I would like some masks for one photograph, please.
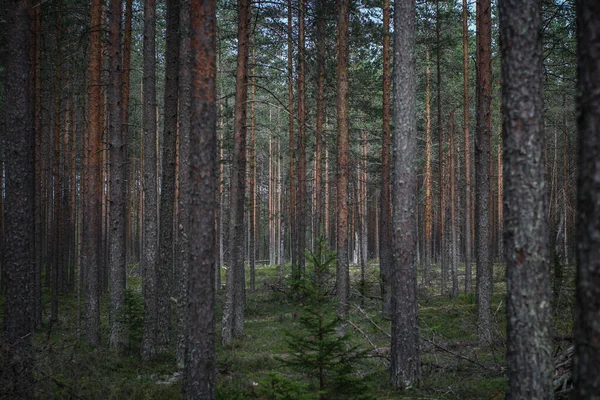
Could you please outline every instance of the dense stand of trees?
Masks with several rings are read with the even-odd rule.
[[[455,2],[400,0],[375,4],[345,0],[303,0],[280,2],[169,0],[62,1],[34,4],[26,0],[6,0],[1,73],[3,126],[0,132],[0,284],[4,308],[0,384],[11,398],[33,397],[32,334],[44,325],[60,322],[61,294],[77,292],[80,339],[121,351],[128,345],[122,314],[127,300],[128,276],[140,276],[144,306],[140,358],[151,361],[173,345],[177,364],[184,372],[184,398],[215,398],[216,343],[229,344],[244,333],[246,290],[255,290],[258,265],[279,264],[280,286],[288,275],[297,280],[306,275],[305,254],[323,238],[337,253],[335,288],[338,317],[346,320],[354,297],[350,268],[360,263],[360,297],[365,295],[365,274],[377,266],[383,315],[391,317],[391,384],[399,389],[414,385],[420,374],[417,292],[435,287],[451,298],[475,292],[478,342],[487,346],[497,338],[491,307],[495,268],[506,262],[507,363],[509,398],[551,398],[551,306],[556,305],[569,261],[577,262],[577,297],[575,383],[579,399],[600,395],[594,367],[599,362],[598,337],[598,242],[598,134],[595,122],[598,60],[599,7],[582,1],[497,1]],[[109,298],[107,338],[100,327],[103,296]],[[216,297],[224,297],[221,330],[217,336]]]

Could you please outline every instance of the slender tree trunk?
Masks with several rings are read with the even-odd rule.
[[[90,344],[98,344],[100,340],[100,284],[99,280],[102,225],[102,206],[101,202],[102,194],[102,141],[103,121],[101,113],[102,104],[101,71],[102,62],[101,41],[102,5],[101,0],[92,0],[91,7],[90,59],[89,68],[90,85],[89,92],[89,105],[90,105],[86,154],[87,172],[84,176],[84,204],[83,233],[82,264],[85,268],[85,287],[86,341]]]
[[[119,315],[125,303],[126,275],[126,239],[125,235],[126,195],[126,152],[122,110],[123,78],[121,48],[121,40],[122,0],[111,0],[109,8],[109,24],[110,42],[109,46],[110,82],[107,89],[109,120],[110,162],[112,166],[110,180],[111,215],[110,224],[110,304],[109,312],[110,344],[112,348],[119,349],[125,346],[125,328]]]
[[[469,128],[470,123],[469,113],[469,69],[468,64],[469,60],[468,53],[468,19],[467,15],[468,11],[467,0],[463,0],[463,9],[462,13],[463,23],[463,87],[464,99],[463,103],[464,109],[464,119],[463,128],[464,132],[465,180],[465,226],[464,230],[465,240],[465,293],[469,294],[472,290],[471,253],[471,171],[470,139]]]
[[[541,11],[537,0],[520,1],[506,0],[499,4],[500,40],[502,62],[502,99],[504,107],[504,165],[506,181],[505,190],[505,229],[507,264],[507,339],[508,385],[507,398],[516,399],[529,398],[548,399],[553,397],[552,376],[553,369],[552,358],[548,231],[546,215],[547,202],[546,185],[546,172],[543,155],[544,150],[542,74]]]
[[[597,367],[600,363],[600,352],[598,346],[600,342],[600,327],[598,323],[600,316],[600,259],[597,252],[600,247],[600,188],[600,171],[598,161],[600,157],[600,134],[598,130],[600,123],[600,100],[596,94],[600,89],[600,78],[597,67],[600,59],[598,51],[598,39],[600,35],[600,3],[578,0],[576,4],[577,18],[578,97],[577,102],[578,109],[579,165],[577,207],[576,257],[577,271],[576,286],[577,308],[575,328],[575,341],[576,355],[574,364],[575,399],[590,399],[600,397],[600,376],[597,372]]]
[[[60,226],[62,222],[63,206],[61,202],[62,198],[61,194],[62,184],[60,140],[61,132],[61,117],[62,97],[61,99],[62,78],[61,74],[62,70],[61,31],[62,6],[59,1],[56,22],[56,53],[55,76],[55,92],[53,146],[53,194],[52,231],[52,266],[51,289],[52,293],[51,306],[51,321],[58,321],[58,315],[59,268],[62,268],[63,239],[60,234],[61,233]]]
[[[244,237],[244,216],[245,190],[247,113],[248,83],[248,76],[247,72],[250,26],[250,0],[238,0],[238,45],[236,83],[236,94],[234,128],[233,164],[231,169],[229,241],[230,263],[227,273],[227,290],[223,318],[222,337],[223,343],[229,343],[233,336],[242,335],[244,324],[245,294]]]
[[[562,261],[564,265],[568,265],[569,256],[568,253],[568,211],[567,180],[568,174],[567,170],[568,160],[568,154],[567,149],[568,145],[567,130],[567,122],[566,117],[567,113],[566,94],[563,94],[563,180],[562,195],[563,205],[562,209],[563,215],[562,214],[563,224],[563,257]]]
[[[499,123],[498,132],[497,159],[497,197],[496,201],[497,207],[497,247],[498,255],[497,253],[498,262],[503,263],[505,262],[504,253],[504,243],[503,236],[504,228],[503,205],[503,174],[502,151],[502,114],[501,101],[499,101],[498,106]],[[498,84],[500,91],[501,89],[501,82],[499,79]]]
[[[190,322],[186,354],[183,394],[184,399],[215,399],[215,392],[216,359],[215,354],[215,287],[213,279],[206,279],[215,275],[215,257],[216,169],[216,124],[217,120],[216,95],[216,0],[205,1],[192,0],[191,5],[191,19],[193,54],[193,65],[191,107],[192,112],[190,154],[190,242],[188,299],[189,303],[188,316]]]
[[[179,90],[179,147],[178,151],[179,163],[179,187],[178,212],[177,259],[175,273],[177,304],[176,362],[179,369],[183,369],[185,362],[185,353],[188,330],[188,275],[190,228],[189,208],[190,200],[190,150],[191,116],[192,65],[192,59],[190,13],[190,0],[181,0],[180,9]]]
[[[343,319],[347,316],[349,308],[349,290],[350,284],[349,277],[348,238],[349,234],[348,223],[348,193],[349,171],[349,121],[348,98],[349,87],[348,80],[348,69],[349,47],[348,43],[349,21],[349,12],[350,0],[338,0],[337,54],[337,143],[338,150],[337,161],[337,260],[336,279],[338,302],[337,314]]]
[[[438,144],[439,196],[439,221],[440,243],[441,284],[441,292],[443,296],[446,292],[446,284],[448,276],[448,270],[446,252],[445,220],[446,216],[445,182],[444,178],[445,172],[444,157],[445,157],[443,148],[444,140],[442,121],[441,86],[441,54],[440,31],[440,21],[439,0],[436,0],[436,25],[435,29],[436,35],[436,62],[437,84],[437,122]]]
[[[0,370],[0,388],[9,398],[20,399],[29,399],[34,397],[32,338],[34,326],[34,297],[32,281],[35,273],[34,239],[35,231],[35,195],[34,191],[35,179],[35,140],[31,99],[30,80],[31,63],[30,56],[31,37],[30,24],[30,2],[25,0],[11,0],[8,5],[7,20],[8,47],[7,54],[4,110],[6,114],[6,136],[3,142],[10,151],[6,152],[6,187],[6,203],[11,205],[5,209],[5,226],[7,234],[4,243],[4,277],[5,281],[4,312],[4,333],[1,354],[4,366]]]
[[[125,191],[126,195],[125,202],[131,204],[130,198],[134,192],[132,184],[133,163],[128,151],[129,106],[131,62],[131,44],[132,22],[132,6],[133,0],[125,0],[125,22],[124,27],[123,50],[122,79],[122,107],[123,129],[123,144],[125,147],[124,153],[127,163],[126,168],[127,178],[125,184]],[[133,224],[132,215],[135,209],[126,205],[126,220],[125,224],[126,234],[126,264],[132,261],[132,225]]]
[[[295,250],[297,241],[296,238],[296,199],[295,168],[295,155],[294,122],[293,108],[294,104],[293,91],[293,37],[292,14],[292,1],[288,0],[287,6],[288,16],[288,45],[287,49],[288,53],[288,87],[289,137],[289,160],[290,164],[289,171],[289,191],[290,195],[289,200],[289,210],[288,215],[289,219],[290,243],[290,250],[292,269],[292,275],[297,277],[297,254]]]
[[[432,149],[431,126],[431,112],[430,67],[430,57],[429,48],[426,47],[426,132],[425,155],[425,240],[425,264],[423,281],[427,286],[429,283],[429,278],[432,261],[432,232],[433,228],[432,205],[432,180],[431,157]]]
[[[41,6],[34,9],[35,52],[34,56],[33,99],[34,103],[33,108],[33,120],[35,136],[35,158],[36,179],[35,188],[36,193],[35,214],[35,230],[36,234],[35,243],[35,250],[36,264],[34,294],[35,322],[36,329],[42,326],[42,266],[45,261],[45,250],[43,245],[45,233],[45,197],[44,170],[45,149],[42,145],[43,140],[42,136],[41,121],[41,69],[40,65],[41,57]],[[2,248],[4,242],[2,235],[4,227],[4,223],[0,223],[0,248]],[[0,214],[3,214],[4,207],[0,205]],[[4,268],[3,260],[0,255],[0,262]],[[4,183],[0,182],[0,187],[4,187]],[[4,287],[0,284],[0,291]],[[0,172],[0,176],[4,175]]]
[[[158,260],[158,220],[157,201],[158,197],[157,184],[157,148],[156,144],[157,136],[156,93],[156,40],[155,36],[156,16],[156,0],[145,0],[144,7],[143,75],[143,167],[143,219],[142,223],[143,235],[142,265],[143,271],[144,319],[141,354],[143,360],[150,360],[156,357],[158,318],[157,264]]]
[[[399,0],[396,4],[394,15],[394,53],[396,57],[393,75],[394,93],[393,178],[393,227],[394,269],[392,275],[392,308],[391,383],[395,388],[408,388],[420,375],[417,315],[417,273],[415,259],[417,242],[416,229],[416,209],[417,165],[416,160],[417,142],[415,102],[415,34],[416,16],[414,0]]]
[[[253,39],[252,60],[252,66],[250,82],[251,89],[250,112],[250,142],[248,159],[249,163],[249,214],[249,256],[250,278],[250,288],[253,292],[255,286],[256,242],[257,244],[256,234],[256,171],[256,150],[255,127],[255,72],[256,56],[255,54],[256,44]]]
[[[325,103],[324,99],[325,91],[325,59],[326,55],[325,50],[326,9],[325,0],[319,0],[317,4],[317,35],[316,39],[317,55],[317,69],[316,108],[315,151],[314,182],[314,208],[313,249],[316,251],[318,244],[318,238],[323,235],[323,220],[322,216],[323,212],[322,203],[322,177],[323,171],[322,167],[323,159],[323,126],[325,110]]]
[[[167,0],[167,17],[165,63],[164,121],[163,142],[163,164],[162,183],[160,200],[159,249],[159,260],[157,271],[158,322],[158,344],[163,345],[168,343],[170,335],[171,307],[170,295],[173,266],[174,220],[176,161],[176,152],[178,109],[179,41],[179,28],[180,7],[179,0]]]
[[[459,293],[458,276],[458,251],[456,217],[456,205],[455,170],[455,162],[454,121],[454,110],[451,110],[449,116],[450,121],[449,132],[449,139],[450,143],[449,154],[450,195],[451,207],[451,224],[450,237],[452,249],[451,250],[451,259],[450,269],[452,276],[452,297],[457,297]]]
[[[306,244],[307,197],[306,180],[306,149],[305,104],[306,100],[305,85],[305,48],[304,25],[304,0],[298,0],[299,13],[298,18],[298,50],[299,54],[298,63],[298,192],[298,202],[296,212],[297,230],[298,228],[297,258],[299,273],[304,276],[305,268],[305,260],[304,255]]]
[[[491,9],[490,0],[477,0],[477,11],[479,23],[477,53],[477,130],[475,147],[476,173],[476,238],[477,288],[477,301],[478,315],[477,322],[478,340],[482,343],[488,343],[492,340],[491,335],[491,313],[492,267],[490,253],[490,206],[489,202],[490,182],[490,150],[491,128],[490,124],[491,98]]]
[[[391,237],[391,168],[390,164],[391,132],[390,124],[391,72],[390,49],[390,0],[384,0],[383,11],[383,97],[382,101],[383,109],[382,122],[383,120],[382,133],[382,157],[381,161],[382,167],[380,206],[379,241],[379,253],[381,288],[381,295],[383,300],[382,309],[384,315],[390,315],[391,311],[391,287],[390,287],[393,259]]]

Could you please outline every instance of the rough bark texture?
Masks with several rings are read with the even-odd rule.
[[[505,226],[507,293],[507,349],[508,383],[507,399],[552,399],[552,351],[549,260],[547,209],[547,186],[544,159],[541,16],[538,0],[505,0],[499,3],[500,31],[500,41],[502,60],[502,97],[503,107],[505,200],[504,204]]]
[[[250,110],[250,141],[248,154],[249,168],[248,172],[249,188],[249,214],[248,218],[249,232],[249,252],[248,256],[249,260],[250,276],[250,290],[254,291],[255,287],[256,243],[256,220],[256,199],[256,146],[255,123],[255,93],[256,89],[255,80],[255,74],[256,54],[255,56],[256,43],[253,41],[252,58],[252,70],[250,82],[251,89]]]
[[[238,0],[238,44],[235,105],[233,163],[231,170],[229,242],[230,261],[227,271],[227,290],[223,316],[222,337],[223,343],[227,343],[235,336],[243,334],[245,301],[244,228],[246,152],[247,111],[248,87],[248,77],[247,70],[249,50],[250,0]]]
[[[315,151],[314,184],[314,206],[313,250],[316,251],[318,246],[318,239],[323,233],[323,223],[322,216],[323,212],[322,203],[322,176],[323,170],[322,166],[323,156],[323,126],[325,110],[324,108],[325,80],[325,59],[326,55],[325,40],[326,17],[325,0],[319,0],[317,4],[317,34],[316,38],[317,56],[317,70],[316,107]]]
[[[125,16],[123,42],[122,89],[122,106],[123,130],[125,149],[125,156],[127,159],[126,171],[128,179],[126,179],[126,204],[130,201],[128,195],[134,192],[134,184],[132,163],[128,156],[129,153],[127,145],[129,113],[130,93],[131,57],[131,43],[133,4],[133,0],[125,0]],[[125,224],[126,234],[126,263],[132,259],[133,248],[132,244],[132,211],[126,208],[126,220]]]
[[[190,0],[180,0],[180,55],[179,78],[179,147],[178,151],[179,165],[178,229],[177,242],[177,260],[174,277],[176,284],[175,289],[177,301],[177,313],[176,362],[180,370],[184,365],[188,320],[187,297],[187,276],[189,260],[189,207],[190,201],[189,178],[191,107],[192,63],[190,15]]]
[[[35,203],[34,193],[35,177],[35,137],[33,127],[29,84],[30,76],[30,2],[26,0],[11,0],[8,4],[7,21],[8,44],[5,100],[6,126],[4,142],[8,150],[5,158],[6,172],[6,202],[11,205],[5,209],[5,225],[6,231],[4,253],[4,324],[2,354],[3,365],[0,369],[0,397],[15,399],[29,399],[34,397],[33,360],[31,347],[34,322],[34,302],[33,304],[35,261],[34,253]]]
[[[41,47],[41,7],[36,7],[34,11],[35,21],[34,25],[35,37],[35,49],[33,87],[33,98],[34,104],[33,108],[35,139],[36,143],[35,154],[36,182],[35,187],[36,193],[35,214],[35,243],[36,263],[34,296],[35,312],[35,328],[41,327],[42,323],[42,266],[44,262],[44,257],[45,251],[42,245],[45,234],[44,228],[45,214],[44,177],[43,173],[44,157],[45,151],[42,145],[41,114],[41,77],[40,73]],[[2,247],[3,241],[1,236],[3,231],[4,224],[0,223],[0,248]],[[3,214],[3,208],[0,204],[0,214]],[[0,263],[4,261],[0,255]],[[0,290],[4,287],[0,284]],[[0,187],[5,186],[0,183]]]
[[[55,85],[54,94],[55,98],[54,113],[53,148],[53,168],[52,172],[53,178],[53,193],[52,197],[53,201],[52,222],[52,246],[51,250],[52,254],[51,301],[51,321],[58,321],[58,315],[59,270],[63,265],[63,257],[64,247],[61,226],[64,217],[62,199],[61,192],[62,194],[63,175],[61,169],[61,145],[60,145],[62,122],[61,116],[62,96],[62,73],[61,27],[62,11],[62,3],[59,1],[57,5],[56,26],[56,50],[55,73]]]
[[[391,382],[394,387],[405,388],[411,385],[419,376],[420,372],[418,328],[417,323],[417,282],[416,253],[417,239],[416,235],[417,177],[417,137],[415,103],[415,0],[400,0],[396,2],[394,16],[394,56],[395,62],[393,74],[394,90],[393,114],[394,118],[393,153],[393,178],[392,183],[393,199],[393,228],[394,268],[392,274],[392,311]]]
[[[142,109],[143,125],[143,214],[142,218],[143,238],[142,264],[143,274],[144,320],[141,355],[143,360],[150,360],[156,356],[158,307],[157,300],[158,227],[157,202],[157,150],[156,145],[157,129],[156,98],[156,50],[155,46],[156,6],[156,0],[145,0],[144,7],[143,73],[143,105]]]
[[[464,112],[464,119],[463,128],[464,132],[465,180],[465,227],[464,231],[465,239],[464,253],[465,259],[465,293],[469,294],[472,290],[471,253],[471,177],[470,135],[469,128],[470,123],[469,96],[469,75],[468,32],[468,11],[467,0],[463,0],[463,11],[462,15],[463,21],[463,87],[464,97],[463,102]]]
[[[338,300],[337,314],[344,319],[348,313],[349,286],[348,227],[348,193],[349,171],[349,121],[348,98],[349,87],[348,80],[348,64],[349,48],[348,44],[349,18],[349,6],[350,0],[338,0],[337,52],[338,57],[337,70],[337,145],[338,149],[337,162],[337,252],[336,285]]]
[[[445,157],[443,145],[444,145],[444,135],[442,122],[441,81],[441,61],[440,24],[439,0],[436,0],[436,58],[437,108],[437,123],[438,145],[438,162],[439,206],[439,222],[440,244],[441,286],[441,292],[443,296],[447,291],[446,285],[448,273],[446,250],[446,229],[445,225],[446,221],[445,186]]]
[[[289,161],[290,165],[289,170],[289,193],[294,195],[295,191],[295,153],[294,128],[294,121],[293,108],[294,104],[293,91],[293,38],[292,15],[292,1],[288,0],[287,5],[288,22],[287,26],[288,30],[287,42],[288,70],[288,110],[289,120],[288,124],[289,136]],[[289,195],[289,210],[288,215],[289,219],[290,241],[290,250],[292,270],[292,275],[296,276],[297,272],[297,262],[295,249],[296,243],[296,196]]]
[[[215,286],[214,282],[216,245],[215,237],[216,191],[217,187],[216,176],[216,132],[217,113],[216,104],[216,0],[191,0],[191,16],[193,61],[191,107],[190,168],[190,236],[188,276],[188,311],[189,324],[184,379],[184,399],[214,399],[215,393],[216,359],[215,354]]]
[[[164,345],[169,341],[170,321],[170,303],[171,281],[173,274],[173,246],[175,190],[176,162],[176,144],[178,113],[178,84],[179,62],[179,0],[167,0],[167,21],[166,32],[164,114],[163,149],[162,157],[163,161],[162,181],[160,201],[159,248],[159,261],[157,269],[157,275],[158,319],[157,323],[159,344]]]
[[[456,205],[455,170],[455,164],[454,121],[454,110],[451,110],[449,116],[449,167],[450,182],[451,220],[450,236],[451,244],[451,250],[450,267],[452,282],[452,297],[457,297],[459,293],[458,274],[458,233],[456,223]]]
[[[92,0],[91,7],[90,57],[89,70],[90,81],[89,96],[89,104],[90,108],[88,129],[85,148],[87,168],[84,176],[83,211],[82,254],[81,264],[84,268],[85,288],[86,341],[91,344],[97,344],[100,340],[100,294],[99,279],[101,240],[101,212],[102,174],[102,140],[103,120],[101,115],[102,101],[101,72],[102,59],[101,42],[102,1],[98,0]]]
[[[433,227],[432,204],[432,180],[431,157],[432,150],[431,127],[431,112],[430,67],[430,57],[429,48],[426,46],[426,116],[426,131],[424,180],[425,178],[425,258],[424,275],[423,280],[425,285],[429,285],[429,277],[432,261],[432,233]]]
[[[381,292],[383,301],[382,310],[385,315],[391,314],[391,292],[390,281],[393,262],[392,254],[391,231],[391,162],[390,158],[391,136],[390,120],[391,76],[390,45],[390,0],[384,0],[383,11],[383,33],[384,37],[383,46],[383,96],[382,157],[381,161],[382,167],[380,206],[379,241],[379,253],[381,288]]]
[[[477,293],[477,307],[478,311],[477,324],[478,340],[483,343],[491,342],[491,314],[490,310],[492,286],[492,267],[490,251],[490,169],[491,110],[491,7],[490,0],[477,0],[478,31],[477,52],[477,121],[475,147],[475,164],[476,186],[475,212],[476,228],[475,243],[477,271],[476,275]]]
[[[577,300],[577,310],[575,331],[576,343],[576,356],[574,366],[575,398],[582,399],[600,398],[600,376],[597,369],[600,364],[600,258],[598,254],[600,242],[600,100],[597,95],[600,89],[600,3],[578,0],[576,4],[577,15],[578,63],[578,88],[579,96],[577,102],[579,114],[578,122],[579,138],[579,169],[577,207]]]
[[[307,206],[306,171],[306,137],[305,116],[306,112],[305,107],[306,100],[305,85],[305,48],[304,25],[304,0],[298,0],[299,15],[298,16],[298,51],[299,55],[298,60],[298,181],[297,196],[298,200],[297,207],[297,257],[299,274],[304,275],[305,265],[305,259],[304,254],[306,246],[306,225],[307,214],[306,210]]]
[[[109,46],[110,80],[107,90],[109,121],[110,161],[112,168],[110,168],[110,196],[111,200],[110,231],[109,239],[110,243],[110,304],[109,311],[110,345],[114,348],[122,348],[125,344],[125,328],[119,315],[125,302],[126,274],[126,244],[125,240],[126,190],[126,180],[127,172],[125,139],[123,126],[122,103],[122,76],[121,39],[122,0],[111,0],[109,7],[109,22],[110,42]]]

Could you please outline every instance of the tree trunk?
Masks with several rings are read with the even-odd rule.
[[[8,151],[5,158],[6,176],[5,186],[7,207],[4,213],[6,233],[3,250],[5,287],[4,306],[4,331],[1,355],[4,363],[0,373],[0,386],[8,397],[16,399],[31,399],[34,395],[32,336],[34,325],[34,296],[32,283],[35,271],[34,239],[35,231],[35,195],[34,191],[35,179],[35,139],[30,88],[30,49],[31,43],[30,18],[30,2],[25,0],[11,0],[8,6],[7,19],[7,34],[9,38],[7,52],[4,112],[6,116],[6,126],[4,142]]]
[[[520,399],[525,398],[548,399],[553,397],[552,378],[553,374],[548,239],[546,177],[544,157],[541,15],[538,0],[519,1],[507,0],[499,4],[500,40],[502,62],[502,94],[503,108],[505,199],[505,228],[507,272],[507,328],[508,398]]]
[[[248,75],[247,71],[249,47],[250,21],[250,0],[238,0],[238,46],[236,80],[236,92],[234,126],[233,164],[231,169],[230,192],[230,210],[229,241],[230,261],[227,273],[227,290],[223,316],[222,339],[224,344],[229,343],[233,336],[238,336],[243,333],[244,323],[245,295],[244,236],[245,177],[246,165],[247,97]]]
[[[62,268],[62,257],[64,249],[60,227],[62,223],[63,215],[63,206],[61,201],[62,183],[63,174],[61,172],[61,153],[60,138],[61,134],[62,78],[61,23],[62,15],[62,5],[60,1],[57,6],[58,8],[56,19],[56,53],[55,76],[55,92],[53,146],[53,194],[52,231],[52,265],[51,290],[52,294],[51,301],[51,321],[58,322],[58,302],[59,280],[59,268]]]
[[[128,123],[129,119],[130,86],[131,60],[131,44],[132,22],[132,6],[133,0],[125,0],[125,18],[123,48],[122,85],[122,107],[123,129],[123,144],[126,146],[124,151],[127,162],[126,168],[127,178],[125,183],[126,203],[132,204],[134,202],[129,198],[133,196],[133,179],[131,179],[133,172],[133,160],[130,158],[128,150],[128,137],[129,127]],[[132,261],[133,246],[131,246],[132,240],[132,214],[136,208],[126,206],[126,220],[125,224],[126,230],[126,264]]]
[[[35,140],[35,159],[36,178],[35,189],[36,193],[35,214],[35,262],[36,268],[34,282],[35,280],[34,293],[35,325],[36,329],[42,326],[42,266],[45,262],[45,249],[43,245],[45,234],[45,192],[44,173],[45,149],[42,145],[43,141],[41,126],[41,70],[40,66],[41,56],[41,6],[34,9],[34,16],[35,20],[34,25],[35,39],[34,43],[33,88],[33,109]],[[0,248],[2,248],[4,241],[2,237],[4,224],[0,222]],[[4,207],[0,204],[0,214],[3,214]],[[2,256],[0,256],[0,263],[2,263],[2,272],[4,267]],[[4,187],[4,183],[0,182],[0,187]],[[0,290],[4,289],[2,283]],[[0,170],[0,181],[2,175]],[[0,158],[2,155],[0,151]]]
[[[162,183],[160,199],[159,226],[159,260],[157,268],[157,314],[158,342],[162,347],[169,342],[171,315],[170,311],[171,305],[170,295],[173,266],[174,219],[176,167],[176,153],[178,110],[179,38],[179,28],[180,7],[179,0],[167,0],[167,15],[165,61],[164,123],[162,156],[163,160]]]
[[[471,160],[470,150],[469,117],[470,112],[469,101],[469,69],[468,64],[469,60],[468,55],[468,20],[467,15],[468,11],[467,0],[463,0],[463,10],[462,14],[463,22],[463,85],[464,99],[463,103],[464,109],[464,119],[463,128],[464,132],[465,180],[465,227],[464,231],[465,239],[465,293],[470,294],[472,290],[471,253],[471,176],[470,168]]]
[[[491,8],[490,0],[477,0],[477,11],[479,24],[477,50],[477,127],[475,148],[476,174],[476,231],[475,240],[477,271],[477,303],[478,313],[477,324],[478,340],[482,343],[488,343],[492,340],[491,335],[491,313],[492,267],[490,253],[490,206],[489,202],[490,182],[490,150],[491,128],[490,124],[491,98]]]
[[[383,100],[382,98],[383,109],[382,122],[383,120],[382,133],[382,157],[381,161],[382,167],[380,206],[379,241],[379,254],[381,289],[381,295],[383,300],[382,309],[384,315],[390,315],[391,311],[391,289],[390,285],[393,261],[392,254],[391,231],[391,181],[390,151],[391,143],[390,112],[391,82],[390,39],[390,0],[384,0],[383,11]]]
[[[432,261],[432,232],[433,228],[432,207],[432,182],[431,159],[432,148],[431,129],[431,109],[430,70],[430,57],[429,48],[426,47],[426,132],[425,155],[425,240],[425,264],[423,281],[425,285],[429,284],[429,278]]]
[[[446,292],[446,284],[448,276],[448,270],[446,252],[445,220],[446,216],[445,191],[445,178],[444,151],[443,147],[444,137],[442,121],[441,86],[441,53],[440,30],[440,21],[439,0],[436,0],[436,62],[437,84],[437,122],[438,144],[439,196],[439,221],[440,243],[441,286],[441,293],[443,296]]]
[[[600,376],[597,372],[597,367],[600,363],[600,327],[598,323],[600,316],[600,259],[597,252],[600,247],[600,167],[598,163],[600,157],[600,100],[596,94],[600,89],[600,77],[598,73],[598,65],[600,58],[598,51],[598,39],[600,35],[600,3],[578,0],[576,4],[577,15],[578,63],[578,104],[579,166],[577,207],[577,231],[576,235],[577,251],[577,308],[575,328],[575,343],[576,353],[574,369],[575,399],[590,399],[600,397]]]
[[[192,72],[192,59],[190,13],[190,0],[180,0],[180,9],[179,90],[179,147],[178,151],[179,165],[178,231],[177,240],[177,259],[174,280],[176,284],[175,290],[177,298],[177,326],[176,349],[176,361],[178,368],[183,369],[185,362],[185,352],[188,329],[188,274],[190,229],[189,216],[190,194],[190,181],[189,177],[190,167],[191,104]]]
[[[297,236],[297,256],[298,268],[300,275],[304,275],[305,269],[305,259],[304,254],[306,246],[306,223],[307,215],[306,210],[307,206],[306,191],[306,149],[305,104],[306,100],[305,85],[305,48],[304,25],[304,0],[298,0],[299,13],[298,18],[298,51],[299,55],[298,60],[298,185],[297,219],[296,217],[298,231]]]
[[[452,297],[457,297],[459,293],[458,276],[458,250],[457,239],[456,214],[455,164],[454,154],[455,156],[454,129],[454,110],[451,110],[449,116],[450,121],[449,132],[449,139],[450,143],[449,154],[450,196],[451,206],[451,227],[450,232],[451,248],[450,269],[452,276]]]
[[[325,50],[326,21],[327,13],[325,0],[319,0],[317,4],[317,34],[316,38],[317,56],[317,71],[316,108],[315,151],[314,182],[314,206],[313,250],[316,251],[318,246],[318,239],[323,235],[322,206],[322,177],[323,171],[322,167],[323,155],[323,126],[325,110],[324,107],[325,103],[324,99],[325,91],[325,59],[326,55]]]
[[[157,150],[156,146],[157,134],[156,95],[156,50],[155,46],[156,6],[156,0],[145,0],[144,7],[143,75],[143,135],[143,219],[142,223],[143,235],[142,265],[143,273],[144,319],[141,354],[143,360],[150,360],[156,357],[158,308],[157,276],[158,248],[157,200],[158,196],[157,185]]]
[[[252,52],[251,92],[250,109],[250,141],[248,161],[249,161],[249,212],[249,256],[250,278],[250,288],[253,292],[255,288],[256,241],[256,152],[255,125],[255,70],[256,58],[255,54],[256,44],[254,41]]]
[[[292,1],[288,0],[287,4],[288,18],[288,34],[287,38],[288,42],[287,50],[288,60],[288,90],[289,142],[289,161],[290,165],[289,170],[289,195],[289,213],[288,211],[290,238],[290,250],[292,270],[292,275],[297,278],[296,242],[296,203],[295,168],[295,148],[294,131],[293,127],[294,123],[293,107],[294,103],[293,92],[293,37],[292,14]]]
[[[349,232],[348,225],[348,193],[349,171],[349,121],[348,98],[349,87],[348,80],[348,69],[349,47],[348,43],[349,19],[349,10],[350,0],[338,0],[337,54],[337,145],[338,149],[337,162],[337,256],[336,280],[338,301],[337,313],[342,319],[347,316],[349,308],[348,300],[350,283],[349,278],[348,237]]]
[[[216,121],[217,117],[216,98],[216,0],[205,1],[192,0],[191,5],[191,16],[193,63],[191,107],[190,170],[190,237],[188,274],[189,278],[188,293],[188,317],[190,322],[186,352],[183,394],[184,399],[215,399],[216,358],[215,353],[215,287],[213,277],[215,273],[215,258],[216,168]]]
[[[89,119],[86,152],[87,172],[84,176],[84,192],[83,231],[82,266],[85,266],[85,283],[86,341],[90,344],[98,344],[100,340],[100,284],[99,280],[102,225],[102,206],[101,202],[102,194],[102,141],[103,121],[101,113],[102,103],[101,71],[102,63],[101,41],[102,13],[102,4],[100,0],[92,0],[91,7],[90,57],[89,70],[90,81],[89,96]]]
[[[110,42],[109,46],[110,82],[107,89],[109,120],[110,162],[112,166],[110,170],[110,196],[111,200],[110,239],[110,306],[109,310],[110,344],[112,348],[119,349],[125,347],[125,327],[120,316],[121,311],[125,303],[126,275],[126,253],[125,216],[127,211],[126,202],[126,168],[126,146],[123,121],[122,97],[123,91],[122,85],[123,77],[121,51],[121,40],[122,0],[111,0],[109,7],[109,24]]]
[[[563,232],[563,255],[562,262],[565,266],[568,265],[569,256],[568,255],[568,211],[567,180],[568,174],[567,170],[568,160],[568,154],[567,149],[568,145],[567,130],[567,122],[566,117],[567,113],[566,94],[563,94],[563,177],[562,198],[563,202],[562,206]]]
[[[394,387],[404,389],[410,386],[420,375],[417,316],[417,272],[415,260],[417,240],[416,234],[417,178],[417,137],[415,103],[415,34],[416,16],[414,0],[401,0],[396,3],[394,15],[394,54],[397,56],[393,73],[394,93],[393,178],[393,229],[394,269],[392,275],[392,307],[391,382]]]

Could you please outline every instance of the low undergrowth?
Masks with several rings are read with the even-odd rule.
[[[348,347],[360,347],[365,355],[353,365],[351,377],[361,388],[343,396],[348,399],[502,399],[506,383],[503,339],[505,330],[504,269],[502,265],[495,265],[492,311],[497,341],[484,346],[476,345],[476,303],[474,294],[464,294],[464,280],[461,280],[461,294],[458,298],[442,297],[435,272],[431,288],[419,290],[422,378],[415,386],[403,392],[395,390],[388,385],[390,320],[381,313],[377,265],[371,262],[367,268],[365,290],[360,294],[360,267],[351,267],[352,294],[350,312],[347,322]],[[107,295],[102,301],[102,345],[90,346],[79,340],[84,328],[84,321],[78,322],[78,303],[76,294],[60,296],[59,320],[52,323],[48,320],[49,310],[44,310],[44,325],[34,336],[35,359],[36,397],[46,399],[177,399],[181,397],[181,381],[171,349],[160,354],[157,360],[143,363],[139,357],[139,337],[142,308],[139,278],[130,278],[128,296],[129,311],[123,316],[131,330],[129,348],[119,354],[107,348]],[[247,292],[245,334],[227,346],[217,345],[217,398],[225,400],[246,399],[316,399],[323,394],[310,374],[286,362],[293,355],[285,333],[297,331],[300,326],[301,309],[298,302],[290,297],[288,284],[281,286],[278,266],[256,266],[257,290]],[[554,334],[570,333],[572,327],[572,268],[567,268],[554,319]],[[221,292],[218,300],[217,343],[220,343],[220,311],[223,299]],[[45,304],[49,304],[48,293],[44,292]],[[464,274],[462,265],[458,271]]]

